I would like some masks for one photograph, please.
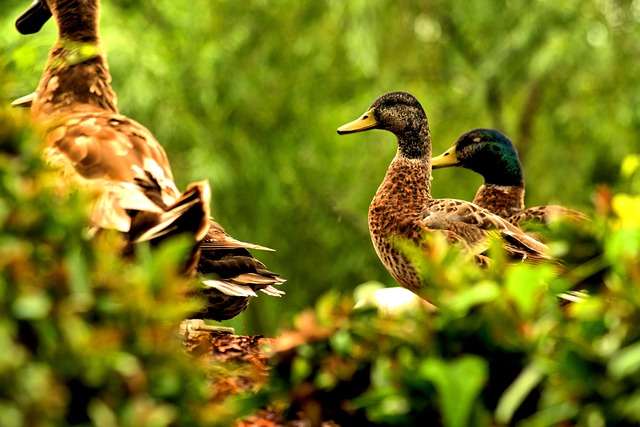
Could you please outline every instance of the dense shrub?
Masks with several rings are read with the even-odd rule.
[[[546,232],[553,250],[564,261],[563,266],[504,263],[499,247],[494,248],[494,261],[488,269],[478,267],[444,242],[435,238],[429,253],[419,253],[429,285],[427,293],[439,308],[435,311],[415,303],[400,310],[390,310],[375,302],[375,285],[368,284],[358,294],[365,294],[363,307],[354,309],[354,299],[331,294],[325,295],[312,310],[299,315],[295,328],[279,340],[279,360],[271,389],[265,391],[292,411],[303,410],[315,421],[332,419],[344,425],[415,425],[476,426],[517,424],[527,426],[572,425],[628,425],[640,422],[640,289],[640,209],[638,157],[630,156],[623,165],[622,175],[627,177],[627,192],[610,197],[599,193],[598,211],[603,213],[586,225],[555,223]]]
[[[0,423],[4,427],[81,425],[122,426],[208,425],[225,418],[225,413],[210,402],[205,370],[184,353],[177,333],[179,322],[199,302],[186,300],[183,296],[192,284],[177,274],[178,261],[187,248],[186,242],[173,241],[153,252],[143,247],[136,262],[125,262],[120,257],[121,239],[117,234],[103,233],[95,239],[89,239],[85,221],[91,196],[81,191],[68,191],[57,171],[50,170],[40,159],[41,144],[4,109],[0,113],[3,129],[0,158]]]

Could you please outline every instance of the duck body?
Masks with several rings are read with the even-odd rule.
[[[432,159],[432,165],[434,169],[446,167],[457,166],[469,169],[483,176],[484,182],[478,189],[473,201],[476,204],[506,219],[513,224],[518,224],[522,225],[528,222],[547,223],[555,218],[560,217],[575,220],[582,220],[587,219],[582,213],[562,206],[552,205],[526,208],[524,200],[525,193],[523,169],[516,149],[511,140],[499,131],[492,129],[476,128],[461,135],[453,146],[442,154]]]
[[[370,232],[374,247],[381,261],[396,281],[409,290],[417,292],[424,287],[424,278],[419,270],[398,249],[398,239],[411,241],[423,248],[428,246],[424,233],[443,233],[450,242],[461,243],[472,255],[478,255],[486,249],[486,241],[490,232],[496,232],[502,237],[505,248],[514,257],[520,259],[547,259],[546,246],[529,236],[505,220],[472,203],[453,199],[434,199],[430,194],[431,170],[431,140],[428,122],[424,110],[416,98],[405,92],[389,92],[378,97],[365,113],[358,119],[340,127],[337,133],[344,134],[374,129],[386,130],[394,134],[398,142],[398,149],[370,205],[368,219]]]
[[[208,227],[210,189],[206,181],[191,184],[183,194],[176,188],[168,159],[162,147],[148,130],[138,123],[118,113],[116,96],[110,85],[111,78],[98,34],[99,1],[95,0],[40,0],[35,4],[51,13],[58,27],[58,37],[51,50],[46,66],[31,103],[32,120],[44,135],[46,158],[63,169],[66,175],[95,191],[98,195],[91,214],[91,226],[97,229],[114,229],[128,234],[130,246],[125,252],[131,251],[135,242],[147,241],[156,244],[174,234],[187,233],[194,237],[194,247],[206,234]],[[189,275],[193,273],[197,262],[197,252],[195,248],[185,266]],[[29,22],[29,16],[38,19],[44,15],[33,15],[33,6],[19,22]]]
[[[175,184],[170,164],[165,151],[149,130],[134,120],[118,113],[116,96],[110,85],[111,77],[98,35],[99,0],[37,0],[17,21],[16,26],[21,33],[36,33],[52,15],[56,20],[58,35],[35,93],[14,102],[14,106],[30,106],[33,121],[43,134],[46,159],[62,168],[66,177],[92,189],[98,194],[89,221],[95,229],[114,229],[126,234],[128,243],[125,254],[133,253],[136,243],[147,241],[154,245],[175,234],[187,234],[193,237],[194,247],[185,263],[185,275],[197,275],[202,279],[202,293],[211,301],[200,316],[224,321],[243,311],[257,290],[279,297],[283,292],[272,287],[285,282],[278,275],[266,269],[262,263],[251,256],[247,249],[271,250],[261,246],[239,241],[228,235],[221,226],[210,217],[210,190],[207,180],[189,184],[184,192],[180,192]]]
[[[161,214],[168,211],[179,200],[182,195],[175,185],[170,167],[164,150],[147,129],[125,116],[106,111],[74,112],[62,117],[51,126],[47,132],[45,153],[49,161],[60,166],[69,175],[74,177],[81,183],[98,190],[100,196],[92,216],[92,225],[99,228],[114,229],[125,233],[140,234],[140,230],[132,229],[134,211]]]

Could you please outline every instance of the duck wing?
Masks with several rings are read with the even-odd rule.
[[[98,191],[99,196],[91,215],[92,225],[98,228],[113,229],[129,233],[133,242],[153,240],[172,234],[174,230],[193,232],[198,240],[203,238],[208,228],[210,190],[207,182],[192,183],[182,195],[176,187],[165,151],[146,128],[126,116],[102,111],[92,111],[66,115],[52,126],[46,137],[46,156],[52,162],[61,165],[68,175],[74,176],[83,184]]]
[[[472,203],[460,200],[450,199],[435,199],[426,209],[421,224],[425,229],[432,231],[438,230],[446,233],[450,240],[462,242],[476,255],[484,252],[487,248],[487,239],[490,233],[497,233],[502,240],[505,248],[510,255],[518,259],[549,259],[547,246],[527,234],[504,219]]]
[[[547,206],[540,206],[528,208],[511,215],[506,219],[513,224],[523,224],[531,222],[537,222],[547,224],[557,219],[568,220],[574,222],[579,222],[588,221],[588,217],[581,212],[572,209],[557,205],[549,205]]]

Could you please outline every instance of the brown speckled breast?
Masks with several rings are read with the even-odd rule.
[[[484,184],[478,190],[474,199],[474,203],[507,220],[514,225],[523,225],[529,222],[537,222],[545,224],[549,223],[554,218],[560,217],[574,221],[584,221],[587,217],[578,211],[560,206],[554,205],[525,208],[524,199],[525,191],[523,187],[513,186],[500,186],[488,184]]]
[[[397,250],[398,241],[404,239],[418,243],[423,228],[419,224],[424,206],[431,199],[429,195],[429,181],[425,171],[424,165],[420,160],[394,159],[385,177],[370,205],[368,218],[371,238],[376,252],[382,263],[396,281],[404,287],[413,291],[417,290],[423,286],[421,275],[408,259]]]
[[[523,187],[511,186],[501,186],[489,184],[484,184],[479,188],[473,201],[476,205],[484,208],[501,217],[506,218],[524,209],[524,195],[525,191]]]

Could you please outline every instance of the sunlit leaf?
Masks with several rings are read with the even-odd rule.
[[[477,305],[493,301],[500,296],[500,288],[496,283],[489,281],[482,281],[477,283],[470,288],[464,290],[456,295],[455,298],[448,302],[448,308],[453,310],[461,316],[465,315],[468,310]]]
[[[516,305],[524,318],[531,316],[539,305],[540,299],[544,294],[548,286],[548,281],[553,275],[553,269],[549,266],[534,267],[526,264],[521,264],[514,266],[507,271],[505,286],[507,291],[516,304]]]
[[[482,386],[487,378],[487,363],[484,359],[474,356],[463,356],[450,361],[446,361],[435,359],[429,359],[423,362],[419,369],[420,375],[432,381],[437,388],[441,403],[444,425],[448,427],[460,427],[468,425],[470,415],[473,409],[474,403],[480,392]]]
[[[43,318],[47,316],[52,306],[52,302],[47,294],[42,292],[25,294],[17,298],[13,303],[12,310],[17,319],[32,319]]]
[[[640,196],[633,196],[625,194],[616,194],[613,199],[613,208],[621,223],[621,227],[636,227],[640,226]]]
[[[607,367],[608,372],[612,375],[614,379],[620,379],[626,376],[636,373],[640,368],[640,343],[635,343],[624,348],[615,353],[610,360]]]
[[[628,178],[632,176],[640,167],[640,155],[636,154],[630,154],[625,157],[622,162],[621,169],[621,173],[623,177]]]

